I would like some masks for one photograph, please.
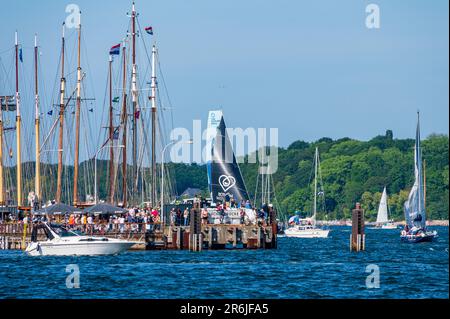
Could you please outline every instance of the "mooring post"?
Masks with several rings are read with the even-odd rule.
[[[357,251],[365,250],[365,233],[364,211],[361,207],[360,203],[356,203],[356,207],[352,212],[352,233],[350,237],[350,251]]]
[[[270,220],[272,228],[272,247],[270,248],[277,248],[277,234],[278,230],[277,213],[275,209],[271,208],[270,213]]]
[[[194,206],[191,210],[190,215],[190,236],[189,249],[192,251],[201,251],[202,249],[202,239],[201,228],[200,203],[195,201]]]

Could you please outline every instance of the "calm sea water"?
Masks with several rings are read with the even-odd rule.
[[[348,248],[350,227],[334,227],[331,234],[332,238],[312,240],[279,238],[279,250],[238,251],[206,251],[199,253],[180,251],[146,252],[128,252],[118,256],[96,257],[29,257],[20,252],[10,251],[0,251],[0,298],[95,298],[133,299],[138,298],[293,298],[297,299],[310,298],[318,299],[343,298],[449,298],[449,282],[448,227],[436,227],[440,236],[437,242],[418,244],[400,243],[398,230],[367,230],[366,252],[350,253]],[[78,264],[80,271],[80,289],[70,289],[66,288],[66,268],[67,264]],[[380,289],[366,289],[366,267],[373,264],[380,268]]]

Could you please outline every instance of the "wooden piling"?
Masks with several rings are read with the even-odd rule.
[[[356,251],[356,252],[365,250],[365,228],[364,215],[364,211],[359,203],[357,203],[355,208],[352,212],[352,232],[350,238],[350,251]]]

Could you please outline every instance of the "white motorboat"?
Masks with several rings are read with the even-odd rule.
[[[381,229],[396,229],[398,228],[396,224],[392,222],[387,222],[389,223],[386,223],[382,225],[381,224]]]
[[[137,243],[125,240],[102,237],[81,235],[73,231],[61,227],[59,228],[54,228],[46,223],[33,226],[32,241],[25,250],[28,255],[33,256],[85,256],[108,255],[115,255],[124,252]],[[48,239],[47,241],[37,241],[37,230],[42,229],[45,233]]]
[[[318,228],[311,225],[295,225],[285,230],[284,234],[286,237],[305,238],[327,238],[329,234],[330,230]]]
[[[305,238],[327,238],[330,232],[330,229],[323,229],[316,226],[317,204],[317,195],[324,195],[323,188],[319,193],[317,188],[318,180],[318,171],[320,174],[320,167],[319,152],[317,147],[314,160],[315,164],[314,169],[315,173],[314,188],[313,213],[311,218],[304,220],[300,220],[299,223],[296,222],[285,230],[284,233],[286,237]],[[290,221],[290,225],[295,218],[293,217]]]

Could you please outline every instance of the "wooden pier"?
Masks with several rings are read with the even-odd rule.
[[[192,232],[193,226],[169,226],[153,225],[154,230],[146,230],[145,225],[133,224],[125,224],[125,230],[121,231],[117,227],[111,231],[103,232],[95,232],[91,235],[113,238],[117,238],[135,241],[138,243],[131,248],[131,250],[189,250],[194,251],[228,249],[273,249],[277,248],[276,225],[232,225],[228,224],[206,225],[201,225],[197,231]],[[29,224],[25,226],[20,223],[10,223],[8,224],[0,224],[0,250],[24,250],[31,240],[32,226]],[[43,241],[47,240],[44,234],[38,233],[38,241]],[[138,226],[143,231],[132,231],[133,226]]]

